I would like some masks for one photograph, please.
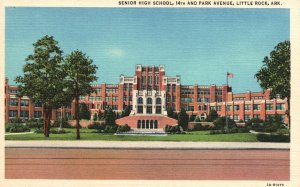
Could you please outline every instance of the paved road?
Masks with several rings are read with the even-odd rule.
[[[289,180],[289,150],[157,150],[93,149],[87,148],[83,149],[65,148],[5,148],[5,177],[8,179],[103,179],[154,180]]]

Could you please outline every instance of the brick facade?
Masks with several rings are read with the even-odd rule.
[[[286,114],[288,107],[287,99],[274,98],[270,98],[270,89],[263,92],[252,92],[248,91],[244,93],[232,94],[232,88],[227,85],[218,86],[216,85],[181,85],[181,78],[179,75],[173,76],[166,76],[164,65],[154,66],[148,66],[136,65],[134,76],[127,76],[121,75],[118,84],[108,84],[92,85],[96,91],[90,95],[80,97],[80,102],[87,104],[92,114],[96,112],[103,111],[109,107],[116,111],[120,112],[128,105],[132,110],[131,116],[137,115],[137,98],[143,97],[145,103],[150,94],[154,103],[150,104],[142,103],[140,109],[151,111],[152,114],[148,114],[144,110],[143,113],[154,118],[153,114],[158,114],[155,112],[159,111],[161,116],[166,116],[166,111],[168,107],[172,107],[177,113],[181,107],[185,108],[189,115],[207,116],[211,110],[216,110],[219,115],[223,116],[227,115],[236,121],[254,118],[266,119],[269,116],[277,114],[281,116],[285,123],[289,123]],[[31,119],[32,118],[38,118],[42,116],[42,109],[41,104],[33,104],[28,97],[18,97],[18,88],[9,84],[6,78],[5,85],[5,121],[15,117]],[[74,116],[75,112],[74,107],[74,101],[69,106],[62,109],[53,110],[52,119],[60,118],[61,112],[63,116],[70,117]],[[163,124],[171,123],[171,121],[164,122],[165,118],[160,118],[159,128]],[[158,98],[162,99],[163,102],[160,107],[154,100]],[[126,124],[132,124],[137,127],[137,121],[133,122],[130,121]],[[125,119],[129,120],[129,118],[117,120],[121,123],[125,123]],[[132,118],[131,120],[139,120],[139,118]],[[227,105],[227,112],[225,106],[225,100]],[[161,111],[155,108],[161,107]],[[143,96],[138,94],[143,92]]]

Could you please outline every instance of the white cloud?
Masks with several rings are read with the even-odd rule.
[[[110,48],[106,50],[106,52],[109,56],[116,57],[122,57],[126,55],[124,54],[126,54],[124,50],[120,48]]]

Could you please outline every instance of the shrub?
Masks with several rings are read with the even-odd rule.
[[[41,127],[40,129],[37,129],[33,132],[38,133],[44,133],[44,131]]]
[[[249,128],[245,127],[239,127],[238,129],[238,133],[249,133]]]
[[[175,126],[166,125],[164,128],[164,131],[167,133],[175,134],[174,133],[178,134],[182,133],[182,131],[180,127],[180,126],[177,125]]]
[[[99,122],[93,122],[92,124],[88,125],[87,129],[88,128],[89,129],[104,130],[105,129],[105,125]]]
[[[50,129],[49,133],[50,132],[52,134],[63,134],[67,132],[63,129]]]
[[[258,141],[263,142],[290,142],[290,137],[289,135],[275,134],[267,135],[269,134],[257,134],[256,138],[257,138]]]
[[[104,131],[106,133],[116,133],[118,126],[116,125],[106,125]]]
[[[204,126],[200,123],[196,123],[193,128],[194,129],[189,129],[192,131],[196,131],[207,130],[211,130],[209,129],[213,128],[208,125]]]
[[[68,123],[68,121],[67,120],[62,120],[62,128],[76,128],[72,126]],[[54,121],[54,123],[52,125],[52,127],[60,127],[61,121],[59,120],[58,120]]]
[[[126,125],[121,125],[117,127],[117,131],[115,132],[127,132],[131,130],[130,126],[127,125],[129,124],[124,124]]]
[[[23,123],[26,121],[20,118],[13,118],[9,120],[11,124],[12,123]]]
[[[213,122],[214,124],[214,129],[217,130],[223,130],[225,128],[226,124],[226,118],[224,117],[219,117]],[[227,118],[228,128],[231,129],[235,127],[237,127],[235,122],[233,122],[235,121],[229,118]]]
[[[7,132],[13,133],[24,132],[29,132],[30,130],[31,129],[27,126],[20,124],[14,123],[10,123],[6,125],[5,130]]]
[[[31,121],[26,122],[26,126],[30,128],[35,128],[40,129],[38,128],[43,128],[43,122],[38,120],[35,121],[33,120]]]

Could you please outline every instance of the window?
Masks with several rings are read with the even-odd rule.
[[[85,100],[85,96],[80,95],[79,98],[81,100]]]
[[[216,102],[222,102],[222,98],[218,98],[217,97]]]
[[[256,119],[260,119],[260,115],[259,114],[255,114],[252,116]]]
[[[18,90],[13,90],[9,89],[8,92],[8,93],[13,94],[18,94]]]
[[[152,99],[151,98],[147,98],[147,104],[152,104]]]
[[[101,96],[96,96],[95,99],[95,101],[101,101],[101,99],[102,101]]]
[[[38,107],[42,107],[42,103],[40,102],[36,102],[38,103],[34,103],[34,106],[38,108]]]
[[[234,121],[238,121],[239,119],[239,115],[235,115],[233,116],[234,120]]]
[[[254,104],[253,106],[253,110],[260,110],[260,104]]]
[[[129,96],[129,101],[132,101],[132,96]]]
[[[146,109],[147,114],[152,114],[152,106],[147,106],[147,111]]]
[[[234,105],[234,109],[235,111],[239,111],[239,105]]]
[[[210,109],[211,110],[215,110],[217,108],[215,106],[211,106]]]
[[[9,110],[9,117],[11,118],[18,117],[18,111],[16,110]]]
[[[161,98],[156,98],[156,104],[159,105],[161,104]]]
[[[266,104],[266,110],[273,110],[273,104]]]
[[[118,101],[118,97],[113,96],[112,98],[113,102],[117,102]]]
[[[129,85],[129,91],[132,91],[133,90],[133,86],[131,82]]]
[[[176,85],[174,84],[172,84],[172,91],[175,92],[176,92]]]
[[[142,79],[142,83],[145,84],[146,80],[145,76],[143,74]]]
[[[138,104],[143,104],[143,98],[139,97],[138,100]]]
[[[222,90],[217,90],[216,93],[216,95],[222,95]]]
[[[155,75],[155,84],[158,84],[158,75]]]
[[[250,111],[251,109],[251,105],[250,104],[246,104],[244,107],[245,112],[246,111]]]
[[[108,96],[106,96],[105,99],[106,102],[109,102],[110,101],[110,97]]]
[[[221,106],[217,106],[217,111],[221,111]]]
[[[61,118],[61,112],[56,112],[56,118],[59,119]]]
[[[142,112],[143,114],[143,106],[137,106],[137,113],[141,114]]]
[[[118,106],[116,105],[112,105],[112,110],[117,110],[118,108]]]
[[[187,110],[190,111],[194,111],[194,106],[188,106]]]
[[[71,117],[71,113],[70,112],[66,112],[65,114],[65,118],[70,119]]]
[[[284,110],[285,109],[284,104],[276,104],[276,110]]]
[[[245,116],[244,114],[244,121],[249,121],[250,119],[250,115],[246,114]]]
[[[9,99],[9,105],[12,106],[18,106],[18,99]]]
[[[152,82],[152,76],[148,76],[148,84],[151,84]]]
[[[166,99],[167,102],[171,102],[171,97],[169,96],[167,96]]]
[[[123,89],[125,91],[127,91],[127,84],[124,84]]]
[[[176,102],[176,96],[173,96],[172,98],[172,102]]]
[[[23,106],[29,106],[29,100],[23,100],[22,98],[20,105]]]
[[[34,111],[34,118],[41,118],[42,116],[42,112],[40,111]]]
[[[285,117],[285,115],[279,115],[282,123],[283,121],[284,123]]]
[[[97,94],[101,92],[101,89],[100,88],[96,88],[95,91],[96,95]]]
[[[162,110],[161,111],[161,106],[156,106],[156,114],[161,114]]]
[[[21,110],[20,113],[20,117],[23,118],[28,118],[29,116],[29,111],[25,110]]]
[[[170,92],[170,84],[167,84],[167,92]]]
[[[94,101],[94,97],[93,96],[89,96],[89,101],[93,102]]]
[[[231,105],[227,105],[226,107],[226,111],[230,111],[231,109]]]

